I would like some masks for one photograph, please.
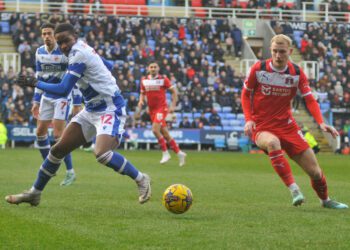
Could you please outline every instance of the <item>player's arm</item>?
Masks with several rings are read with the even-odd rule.
[[[318,104],[316,100],[313,96],[310,88],[308,82],[307,78],[303,71],[301,71],[300,75],[299,88],[303,98],[304,98],[306,105],[307,108],[315,120],[319,125],[322,130],[331,134],[334,138],[339,135],[335,128],[326,124],[323,119],[321,111]]]
[[[256,79],[256,69],[255,69],[257,64],[255,64],[251,69],[244,83],[242,90],[241,97],[242,107],[245,118],[246,123],[244,129],[244,133],[249,136],[251,136],[251,135],[256,128],[255,123],[252,118],[251,101],[254,89],[256,85],[257,80]]]
[[[80,112],[82,108],[82,94],[80,90],[79,90],[77,86],[74,86],[72,92],[72,104],[73,102],[72,115],[74,116]]]
[[[169,112],[174,112],[175,110],[178,99],[177,90],[176,91],[176,86],[171,84],[170,80],[165,76],[164,77],[164,84],[166,89],[168,89],[171,93],[172,101],[171,105],[169,109]]]
[[[63,77],[62,81],[58,84],[53,84],[40,81],[37,82],[36,87],[40,89],[49,93],[58,95],[63,96],[68,96],[68,95],[72,90],[76,83],[81,77],[81,75],[78,75],[74,72],[70,72],[68,71]]]
[[[86,70],[86,65],[87,64],[83,63],[87,61],[84,54],[77,50],[75,50],[70,52],[69,59],[69,63],[67,71],[63,77],[62,81],[58,84],[50,84],[43,82],[39,81],[37,84],[38,88],[53,94],[61,95],[62,96],[66,96],[70,93],[77,82],[82,76],[85,70]]]
[[[141,79],[140,90],[140,94],[139,98],[138,107],[139,112],[141,112],[141,110],[144,104],[145,98],[145,90],[146,92],[143,82],[144,79]]]
[[[40,103],[43,91],[37,88],[35,88],[33,98],[33,104],[31,110],[31,112],[34,118],[38,119],[39,113],[39,111]],[[36,69],[36,78],[38,79],[40,75],[41,70],[41,66],[39,61],[38,58],[38,48],[35,55]]]
[[[113,70],[113,66],[115,66],[103,57],[101,55],[100,57],[104,64],[110,72],[111,71]]]
[[[170,93],[171,91],[172,102],[170,107],[169,112],[174,112],[175,110],[178,98],[177,91],[175,86],[173,86],[169,88]]]

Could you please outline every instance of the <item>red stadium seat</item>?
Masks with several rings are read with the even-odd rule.
[[[0,1],[0,10],[5,10],[5,5],[3,1],[1,0]]]
[[[137,15],[138,13],[138,5],[146,5],[146,0],[135,0],[131,2],[128,0],[101,0],[102,4],[108,4],[112,5],[105,7],[105,13],[108,14],[114,14],[114,7],[115,9],[116,7],[116,12],[115,14],[120,15]],[[148,15],[148,11],[147,7],[141,7],[141,15],[145,15],[144,16]],[[117,6],[119,5],[124,5],[126,6],[119,7]],[[111,6],[113,5],[117,5],[115,6]]]

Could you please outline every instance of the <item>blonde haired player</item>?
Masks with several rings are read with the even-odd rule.
[[[245,134],[251,137],[256,144],[268,154],[272,165],[285,184],[291,192],[293,205],[298,206],[306,201],[299,187],[296,183],[292,174],[290,166],[284,155],[283,150],[287,153],[289,157],[297,163],[310,177],[312,186],[320,199],[322,206],[326,208],[343,209],[348,208],[347,205],[330,199],[328,195],[328,190],[325,177],[318,163],[314,153],[308,145],[291,113],[291,100],[295,97],[298,88],[305,100],[308,109],[322,130],[329,133],[334,137],[338,136],[338,132],[332,127],[324,123],[318,104],[312,95],[307,78],[305,74],[300,67],[292,63],[289,58],[292,53],[292,42],[290,38],[284,35],[275,35],[271,41],[271,52],[272,58],[262,61],[260,61],[253,65],[243,87],[242,94],[242,104],[246,122],[244,130]]]

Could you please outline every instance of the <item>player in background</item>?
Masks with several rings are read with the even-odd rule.
[[[147,102],[152,124],[152,130],[157,139],[163,154],[160,163],[163,164],[170,160],[171,157],[168,151],[167,142],[169,145],[178,156],[179,160],[179,167],[184,166],[186,154],[181,150],[175,140],[171,136],[168,131],[165,119],[169,111],[171,114],[175,109],[177,101],[177,92],[175,86],[171,85],[170,80],[165,76],[159,74],[159,66],[156,62],[149,63],[148,69],[149,75],[142,79],[141,84],[140,96],[138,105],[138,109],[140,112],[145,102],[145,97],[147,97]],[[166,100],[166,92],[168,89],[171,93],[172,97],[172,102],[169,110]]]
[[[119,145],[121,135],[123,134],[126,115],[125,102],[122,96],[114,78],[111,73],[112,65],[102,58],[89,46],[84,42],[78,40],[74,28],[71,24],[61,23],[55,29],[54,36],[61,50],[68,58],[68,69],[61,82],[57,84],[49,84],[32,77],[19,76],[17,82],[23,86],[27,86],[36,87],[50,93],[65,96],[71,91],[76,83],[83,95],[84,104],[84,108],[80,113],[73,117],[71,121],[65,129],[61,138],[50,150],[48,155],[40,167],[37,178],[30,190],[19,194],[5,196],[7,202],[12,204],[29,203],[33,206],[37,206],[40,202],[41,193],[49,181],[56,173],[64,157],[75,149],[90,141],[96,136],[96,141],[94,152],[97,161],[123,175],[127,175],[135,181],[137,185],[139,193],[139,203],[145,203],[150,199],[151,195],[150,179],[148,175],[142,173],[137,169],[125,158],[120,154],[112,150]]]
[[[50,149],[50,143],[48,135],[48,129],[51,124],[53,125],[53,134],[55,142],[59,140],[66,125],[66,121],[69,115],[71,98],[73,96],[73,101],[72,116],[76,115],[81,110],[81,92],[77,89],[73,89],[72,93],[65,97],[40,90],[36,87],[33,99],[33,105],[31,110],[33,115],[37,120],[37,127],[36,134],[37,138],[36,145],[39,149],[44,160],[47,156]],[[61,80],[67,69],[68,63],[68,59],[60,50],[54,37],[54,33],[55,25],[50,23],[44,23],[40,28],[41,32],[41,36],[45,44],[36,50],[36,76],[38,80],[54,84],[60,83]],[[64,179],[61,183],[61,185],[66,186],[72,184],[76,178],[73,167],[71,153],[65,156],[64,160],[66,167],[66,174]]]
[[[338,136],[338,132],[332,127],[324,123],[319,107],[311,92],[307,78],[301,68],[289,61],[289,57],[292,53],[292,42],[290,38],[284,35],[275,35],[271,41],[271,50],[272,58],[265,61],[260,61],[253,65],[243,87],[242,94],[242,104],[246,122],[244,130],[246,135],[250,136],[255,143],[268,154],[272,165],[275,170],[292,193],[292,203],[295,207],[304,203],[305,199],[299,187],[296,183],[292,174],[290,166],[282,151],[283,150],[308,174],[311,179],[311,184],[321,201],[322,206],[326,208],[343,209],[348,208],[347,205],[330,199],[328,195],[328,190],[325,176],[320,167],[313,151],[309,146],[304,138],[300,129],[292,116],[291,109],[291,102],[295,95],[298,88],[302,95],[310,112],[322,130],[329,133],[334,137]]]

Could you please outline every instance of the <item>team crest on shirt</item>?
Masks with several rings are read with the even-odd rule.
[[[262,85],[262,93],[265,95],[271,95],[271,86],[266,85]]]

